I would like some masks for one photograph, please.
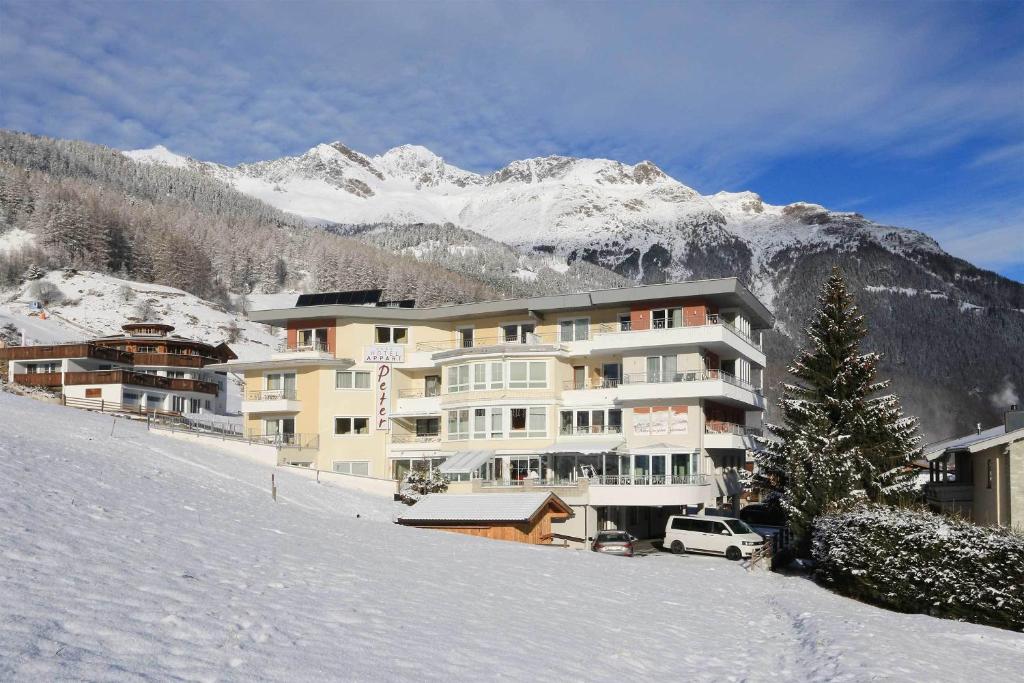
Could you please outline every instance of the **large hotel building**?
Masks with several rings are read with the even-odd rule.
[[[742,471],[762,421],[765,359],[760,332],[774,324],[770,311],[733,277],[552,296],[419,308],[411,302],[382,302],[379,291],[302,295],[293,308],[251,312],[251,319],[287,330],[287,344],[266,361],[224,363],[210,368],[245,374],[243,409],[247,431],[308,446],[290,450],[292,462],[350,475],[399,479],[415,466],[438,468],[449,477],[451,493],[552,491],[574,508],[575,516],[558,525],[560,536],[586,538],[598,529],[621,528],[643,536],[658,532],[668,514],[739,504]]]

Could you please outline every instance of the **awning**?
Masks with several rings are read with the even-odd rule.
[[[474,450],[460,452],[451,456],[440,465],[439,469],[442,473],[463,474],[468,474],[476,470],[494,457],[496,451],[490,450]]]
[[[561,441],[547,447],[537,449],[537,454],[547,454],[568,453],[591,454],[605,453],[614,451],[625,443],[621,438],[611,439],[600,439],[585,438],[581,439]]]

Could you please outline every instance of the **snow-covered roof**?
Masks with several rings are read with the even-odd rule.
[[[493,494],[436,494],[425,497],[398,518],[399,523],[422,522],[482,522],[505,521],[520,522],[529,520],[551,499],[566,510],[570,510],[558,497],[551,493],[495,493]]]
[[[930,461],[935,460],[947,454],[957,451],[977,452],[991,447],[1019,440],[1024,440],[1024,427],[1007,433],[1005,425],[1000,425],[983,431],[930,444],[925,447],[925,458]]]

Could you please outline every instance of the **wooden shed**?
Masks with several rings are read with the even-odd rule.
[[[551,524],[553,519],[564,519],[574,516],[571,508],[554,493],[534,493],[452,494],[433,494],[418,502],[397,519],[397,523],[421,528],[438,529],[499,540],[533,544],[550,544],[552,539]]]

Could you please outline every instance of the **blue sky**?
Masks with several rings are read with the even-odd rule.
[[[198,158],[234,163],[300,153],[321,141],[340,140],[371,155],[403,143],[423,144],[460,167],[490,171],[514,159],[551,154],[609,157],[632,163],[649,158],[676,178],[703,192],[750,189],[776,204],[805,200],[928,232],[954,254],[1024,282],[1024,3],[742,3],[491,3],[487,2],[281,3],[11,2],[0,3],[0,127],[97,142],[124,149],[161,145]]]

